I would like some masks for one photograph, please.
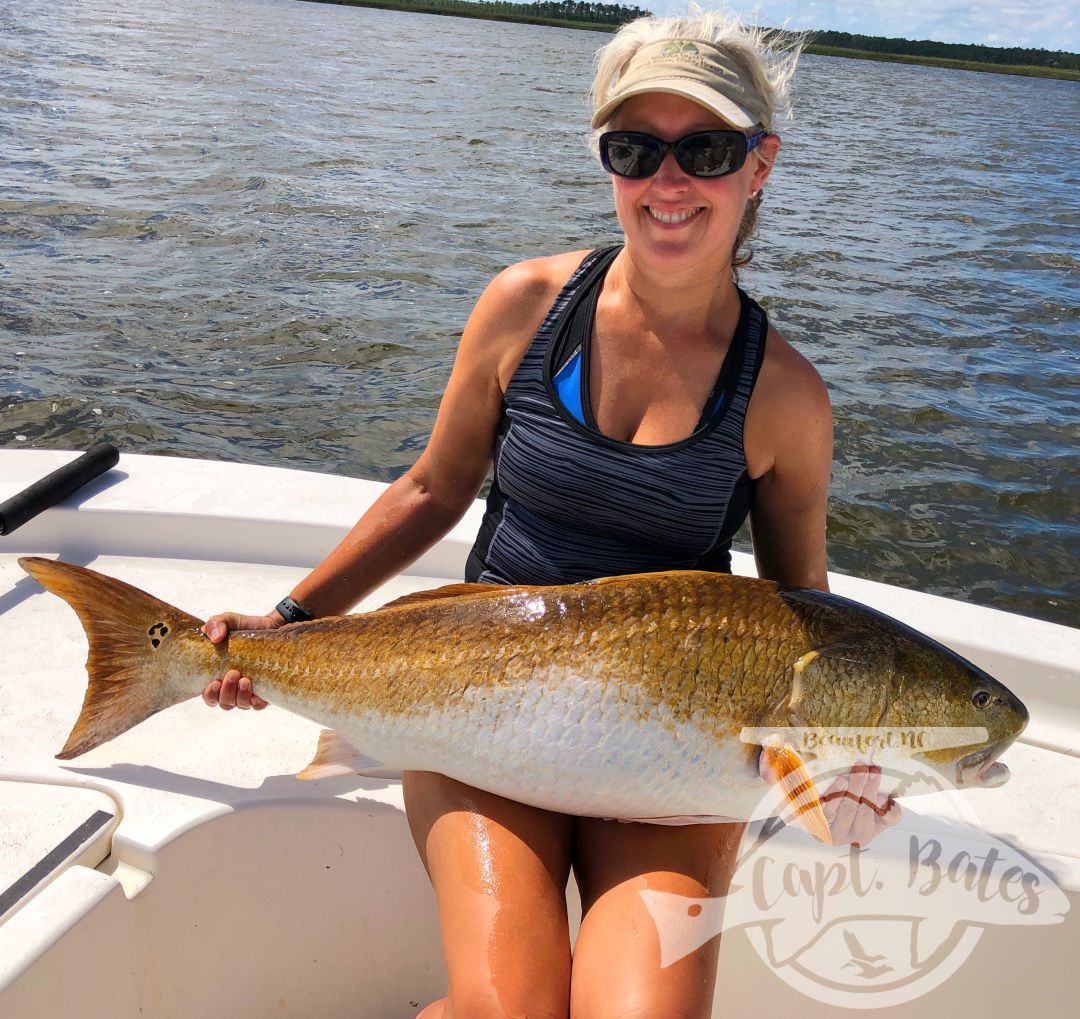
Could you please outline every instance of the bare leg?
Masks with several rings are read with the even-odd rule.
[[[421,1014],[426,1019],[486,1019],[492,1017],[566,1018],[569,1009],[570,949],[565,899],[573,820],[566,816],[519,804],[430,772],[406,772],[403,778],[405,804],[412,834],[436,893],[449,980],[447,998],[428,1006]]]
[[[711,1016],[720,938],[716,938],[667,968],[661,969],[659,939],[653,921],[639,892],[648,889],[695,897],[725,895],[737,860],[737,851],[745,824],[665,826],[576,818],[575,823],[574,866],[582,898],[583,919],[574,954],[571,996],[571,1019],[604,1019],[609,1016],[648,1016],[654,1019],[707,1019]]]

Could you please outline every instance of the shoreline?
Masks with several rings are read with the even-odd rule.
[[[1019,65],[994,64],[912,55],[883,53],[810,43],[803,51],[809,54],[937,67],[949,69],[1074,81],[1080,81],[1080,70]],[[422,2],[398,2],[394,0],[305,0],[305,2],[350,6],[471,19],[508,22],[607,33],[614,32],[618,26],[606,24],[545,18],[511,14],[497,14],[484,11],[471,12],[460,9],[453,10],[426,5]]]
[[[1017,76],[1038,77],[1059,80],[1080,81],[1080,72],[1069,69],[1040,67],[1029,65],[1014,65],[994,64],[910,55],[881,53],[814,44],[809,44],[804,51],[810,54],[886,62],[894,62],[984,73],[996,73]]]

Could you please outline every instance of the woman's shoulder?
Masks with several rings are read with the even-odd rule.
[[[764,355],[753,399],[759,404],[772,403],[775,399],[787,403],[793,400],[815,406],[828,406],[828,396],[824,381],[812,362],[787,341],[770,322],[768,329]]]
[[[530,259],[510,265],[493,278],[477,303],[470,324],[476,328],[466,328],[466,339],[473,335],[480,339],[486,356],[494,359],[498,378],[504,391],[530,343],[562,289],[589,252],[583,250]]]
[[[770,325],[762,364],[747,411],[744,432],[744,449],[752,476],[756,478],[768,472],[785,450],[798,457],[805,457],[808,450],[832,448],[832,414],[828,392],[820,375],[812,363],[789,343]]]
[[[515,263],[502,270],[492,281],[485,293],[500,301],[510,302],[517,307],[545,304],[545,312],[590,251],[587,249],[534,258]]]

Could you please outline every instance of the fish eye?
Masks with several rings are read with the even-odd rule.
[[[984,690],[978,690],[973,694],[971,699],[973,704],[979,708],[984,708],[990,703],[991,697],[990,693]]]

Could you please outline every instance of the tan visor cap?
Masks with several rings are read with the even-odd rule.
[[[609,97],[593,116],[591,126],[595,129],[607,124],[621,104],[633,96],[653,92],[681,95],[707,108],[735,127],[744,129],[759,125],[765,126],[770,112],[763,98],[742,70],[720,49],[704,41],[675,39],[658,41],[643,46],[633,57]]]

